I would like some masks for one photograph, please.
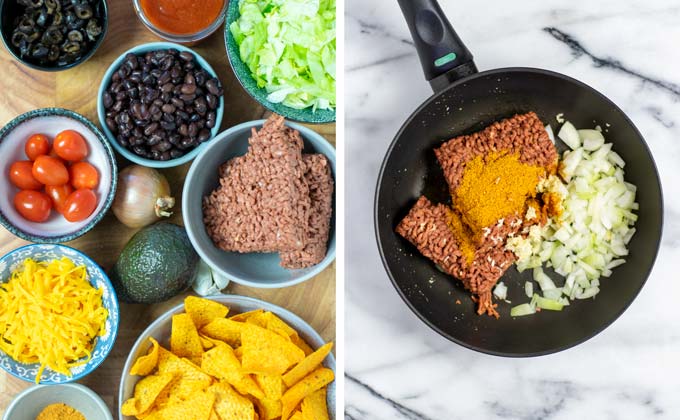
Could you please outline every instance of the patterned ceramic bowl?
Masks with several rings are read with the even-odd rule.
[[[226,16],[226,22],[224,35],[227,54],[230,64],[237,78],[242,86],[250,95],[254,99],[267,109],[284,117],[289,120],[301,122],[318,124],[336,122],[336,110],[318,110],[314,111],[310,108],[300,109],[295,109],[280,103],[275,103],[268,100],[268,94],[265,88],[258,87],[257,83],[252,76],[249,67],[241,60],[239,47],[230,30],[230,25],[240,17],[239,6],[240,1],[230,1],[228,5]]]
[[[86,265],[88,277],[93,286],[103,289],[103,304],[109,314],[105,324],[105,333],[96,339],[91,359],[85,364],[71,369],[72,376],[68,376],[58,373],[46,368],[41,375],[39,384],[55,384],[75,381],[87,375],[96,369],[107,357],[114,345],[118,330],[119,322],[119,307],[115,292],[104,270],[85,254],[75,249],[62,245],[32,244],[14,250],[0,258],[0,284],[8,281],[12,272],[21,266],[22,262],[27,258],[31,258],[37,261],[45,261],[67,257],[77,265]],[[0,367],[12,375],[25,381],[34,382],[39,368],[39,364],[25,364],[17,362],[4,352],[0,350]]]
[[[8,176],[0,177],[0,223],[13,234],[28,241],[40,243],[58,243],[70,241],[86,233],[100,221],[112,203],[115,196],[117,180],[117,169],[114,154],[108,142],[96,126],[83,116],[72,111],[60,108],[44,108],[25,113],[12,120],[0,130],[0,173],[4,175],[8,174],[10,165],[17,160],[27,160],[24,150],[25,140],[31,135],[40,133],[48,136],[52,141],[59,132],[68,129],[76,130],[86,139],[89,149],[87,161],[96,167],[99,173],[100,181],[95,193],[98,199],[98,204],[92,215],[80,222],[69,222],[54,209],[49,219],[43,223],[34,223],[23,218],[14,208],[13,199],[19,189],[10,183]]]

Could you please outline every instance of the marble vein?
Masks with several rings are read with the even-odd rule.
[[[636,70],[631,69],[622,64],[622,62],[617,59],[610,57],[605,58],[596,56],[587,49],[573,36],[555,27],[545,27],[543,30],[559,41],[567,45],[571,49],[573,57],[577,58],[584,55],[588,57],[592,60],[596,67],[607,68],[619,71],[651,84],[672,94],[680,99],[680,85],[675,83],[654,78],[646,75]]]

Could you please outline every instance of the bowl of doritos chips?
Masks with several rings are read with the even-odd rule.
[[[312,327],[296,315],[280,307],[254,298],[232,295],[221,295],[207,298],[188,296],[183,303],[163,314],[142,333],[134,345],[124,367],[119,392],[119,419],[172,420],[194,419],[199,420],[274,420],[335,419],[336,398],[334,376],[335,360],[331,351],[333,342],[326,343]]]

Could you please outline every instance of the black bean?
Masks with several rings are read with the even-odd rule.
[[[192,73],[188,73],[185,75],[184,82],[186,84],[195,85],[196,83],[196,81],[194,76]]]
[[[181,77],[181,69],[177,67],[175,67],[171,69],[170,72],[172,79],[177,79]]]
[[[198,128],[196,125],[196,123],[190,123],[188,129],[189,138],[190,137],[196,137],[198,133]]]
[[[144,135],[146,136],[150,136],[158,129],[159,125],[158,123],[154,122],[149,124],[144,128]]]
[[[210,131],[206,129],[203,129],[199,132],[198,137],[198,141],[202,143],[203,142],[207,141],[211,136],[211,135]]]
[[[212,129],[216,124],[216,113],[213,111],[212,111],[208,113],[206,121],[206,127],[210,129]]]
[[[168,82],[168,83],[163,84],[161,88],[162,92],[167,93],[171,92],[175,89],[175,85],[171,84],[173,83]]]
[[[205,98],[203,97],[198,97],[195,102],[194,104],[195,106],[194,107],[197,113],[203,115],[207,112],[208,108],[207,102]]]
[[[166,151],[161,154],[160,159],[162,161],[166,161],[171,159],[171,155],[170,155],[169,151]]]
[[[181,110],[179,110],[176,112],[176,116],[182,121],[189,121],[190,117],[190,114]]]
[[[103,95],[103,104],[105,109],[106,109],[110,108],[113,104],[113,98],[112,98],[110,93],[109,92],[105,92]]]
[[[213,79],[208,80],[205,85],[209,92],[213,95],[220,95],[220,86],[219,81],[215,78],[211,78]]]
[[[160,123],[161,127],[165,130],[171,131],[175,130],[177,126],[176,126],[175,122],[161,121]]]
[[[106,123],[106,124],[109,129],[110,130],[115,133],[117,130],[117,126],[113,118],[108,117],[105,119]]]
[[[132,99],[137,99],[139,96],[139,92],[137,88],[135,87],[133,87],[126,92],[127,97],[131,98]]]
[[[192,114],[189,120],[191,122],[199,122],[197,121],[201,120],[201,115],[197,114]]]
[[[168,72],[167,70],[163,72],[158,79],[158,83],[162,85],[166,84],[167,83],[171,80],[171,76],[169,70]]]
[[[181,91],[182,93],[187,95],[191,95],[195,94],[196,90],[196,85],[194,84],[185,84],[181,86]]]
[[[138,155],[144,156],[146,153],[146,151],[144,147],[140,146],[134,146],[133,148],[133,152]]]
[[[173,97],[171,100],[171,102],[174,106],[178,108],[183,109],[185,105],[183,101],[178,98]]]
[[[192,102],[196,97],[196,95],[194,94],[183,94],[178,97],[187,104]]]
[[[117,93],[123,90],[123,86],[121,82],[115,82],[111,84],[110,91],[113,93]]]
[[[121,91],[115,94],[115,100],[119,101],[123,101],[127,96],[127,92],[125,91]]]
[[[170,104],[164,104],[161,108],[164,113],[166,113],[171,114],[175,112],[176,108],[174,105]]]
[[[186,124],[181,124],[179,127],[178,132],[183,136],[188,136],[188,125]]]
[[[115,102],[112,108],[112,110],[116,112],[120,112],[122,110],[123,106],[123,102],[119,100]]]
[[[194,75],[196,83],[199,86],[204,86],[208,78],[206,72],[202,70],[198,70]]]
[[[184,70],[189,71],[194,69],[196,65],[195,64],[193,61],[192,62],[188,62],[184,64]]]
[[[153,149],[158,150],[162,152],[164,152],[172,148],[172,145],[169,141],[165,140],[164,140],[157,144],[158,145],[153,146]]]
[[[185,61],[193,61],[194,59],[194,55],[187,51],[182,51],[179,55],[180,58]]]
[[[174,122],[175,120],[173,114],[165,113],[163,113],[163,120],[167,122]]]
[[[183,138],[180,143],[178,147],[183,150],[188,149],[195,146],[195,141],[189,138]]]
[[[130,78],[128,79],[137,84],[141,82],[143,77],[142,74],[142,72],[138,70],[134,70],[129,77]]]
[[[172,159],[180,157],[185,153],[180,150],[176,148],[174,148],[170,150],[170,155]]]
[[[208,94],[206,97],[206,101],[208,106],[211,110],[215,110],[218,106],[219,102],[216,96],[212,94]]]
[[[152,150],[151,155],[152,153],[152,159],[155,160],[161,160],[161,152],[157,150]]]

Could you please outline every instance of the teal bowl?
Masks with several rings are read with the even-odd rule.
[[[265,88],[258,87],[256,82],[253,78],[247,65],[241,60],[240,56],[239,47],[234,38],[229,28],[231,24],[240,17],[239,6],[239,0],[233,0],[229,2],[226,18],[225,33],[225,42],[227,53],[230,64],[239,82],[249,95],[264,107],[269,110],[284,117],[289,120],[306,123],[322,124],[323,123],[331,123],[336,121],[336,114],[335,110],[319,110],[313,111],[311,107],[303,109],[297,109],[289,107],[280,103],[274,103],[266,99],[268,94]]]
[[[0,174],[8,174],[10,165],[17,160],[26,160],[24,145],[27,138],[33,134],[42,133],[53,139],[60,132],[67,129],[75,130],[85,137],[89,147],[89,154],[86,160],[97,168],[100,178],[99,186],[94,190],[99,202],[92,215],[80,222],[69,222],[53,210],[48,220],[42,223],[31,222],[23,218],[14,208],[13,199],[19,189],[11,184],[7,176],[0,178],[0,223],[13,234],[27,241],[39,243],[59,243],[71,241],[85,234],[101,221],[113,202],[117,184],[117,168],[114,153],[101,131],[91,122],[83,116],[72,111],[60,108],[44,108],[25,113],[12,120],[0,130]]]
[[[327,252],[325,257],[319,264],[303,269],[289,270],[281,267],[279,253],[248,253],[226,252],[216,247],[207,233],[203,221],[202,199],[214,190],[219,184],[218,167],[231,158],[245,154],[248,148],[248,139],[253,128],[261,129],[264,119],[240,124],[221,133],[194,161],[186,177],[183,190],[182,205],[183,221],[191,243],[201,257],[218,275],[243,285],[260,288],[277,288],[291,286],[305,281],[315,276],[325,269],[335,259],[336,243],[334,218],[335,207],[332,214]],[[304,153],[319,153],[325,155],[329,162],[334,178],[336,173],[335,149],[322,136],[310,129],[294,123],[285,122],[287,125],[299,131],[304,141]]]
[[[122,53],[111,65],[106,72],[103,78],[98,91],[97,109],[100,125],[110,143],[117,152],[128,160],[139,165],[155,168],[168,168],[182,165],[194,159],[219,132],[224,112],[224,97],[221,97],[219,105],[216,111],[216,124],[211,130],[212,138],[206,141],[184,155],[174,159],[163,161],[148,159],[137,155],[131,151],[120,145],[115,136],[109,129],[106,123],[106,113],[103,102],[103,95],[110,84],[113,73],[119,68],[128,53],[139,55],[152,51],[166,49],[175,49],[181,51],[186,51],[193,54],[197,63],[214,78],[219,78],[217,74],[207,61],[197,53],[191,49],[182,45],[168,42],[154,42],[136,46]]]
[[[71,368],[71,376],[55,372],[48,368],[44,369],[40,377],[40,383],[45,385],[71,382],[81,379],[95,370],[107,357],[113,348],[118,333],[120,313],[116,293],[104,270],[83,252],[64,245],[30,244],[16,249],[0,258],[0,284],[8,281],[13,271],[20,267],[25,259],[30,258],[36,261],[49,261],[66,257],[72,261],[78,266],[85,266],[90,284],[103,291],[102,298],[102,303],[109,313],[104,326],[104,334],[96,338],[90,359],[87,363]],[[38,363],[28,364],[17,362],[4,352],[0,350],[0,367],[12,375],[27,382],[35,382],[40,367]]]

